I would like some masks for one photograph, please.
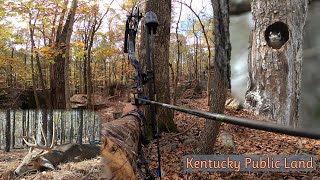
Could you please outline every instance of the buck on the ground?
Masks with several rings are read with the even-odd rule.
[[[54,148],[55,133],[53,130],[53,135],[51,144],[48,148],[46,139],[43,132],[41,127],[41,133],[44,139],[45,146],[39,145],[36,140],[35,131],[33,131],[33,137],[29,137],[25,136],[21,137],[25,143],[30,147],[28,154],[24,158],[21,164],[15,169],[14,173],[17,175],[21,175],[27,172],[36,171],[42,171],[48,169],[54,170],[60,163],[73,162],[77,162],[93,158],[100,155],[100,145],[84,144],[77,144],[71,143],[58,146]],[[29,142],[25,139],[30,139],[34,141],[34,144]]]

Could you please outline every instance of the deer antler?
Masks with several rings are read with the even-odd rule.
[[[47,145],[43,146],[39,145],[36,140],[35,135],[35,131],[33,131],[33,133],[32,140],[33,138],[34,144],[30,143],[24,138],[23,139],[23,140],[25,143],[26,144],[31,148],[32,148],[31,150],[34,148],[45,150],[50,151],[52,151],[52,148],[45,146]],[[31,138],[27,138],[30,139],[31,139]]]
[[[41,134],[44,140],[44,142],[45,144],[43,145],[47,147],[47,139],[44,134],[42,126],[41,125],[41,129],[39,130],[41,130]]]
[[[53,120],[53,133],[52,140],[51,144],[49,148],[52,149],[53,149],[54,145],[55,137],[55,125]]]
[[[43,129],[41,126],[41,132],[43,139],[44,137],[45,145],[43,146],[39,145],[36,140],[36,133],[35,129],[33,132],[33,136],[32,137],[28,136],[17,136],[17,138],[22,138],[25,143],[26,144],[30,147],[30,151],[32,151],[34,147],[35,148],[49,151],[53,151],[52,150],[54,146],[55,133],[55,129],[54,122],[53,123],[53,132],[52,141],[50,147],[47,147],[47,141],[45,136],[44,135]],[[33,140],[34,142],[35,143],[30,143],[25,139]]]

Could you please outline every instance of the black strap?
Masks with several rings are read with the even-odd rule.
[[[148,162],[147,162],[143,152],[142,147],[139,151],[138,158],[136,163],[138,172],[139,172],[140,179],[149,180],[155,180],[155,178],[153,174],[151,172]]]

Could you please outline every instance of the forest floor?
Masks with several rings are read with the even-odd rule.
[[[80,162],[74,163],[68,163],[59,165],[56,170],[52,171],[48,171],[29,173],[25,174],[25,176],[17,177],[13,177],[11,173],[13,172],[16,167],[18,167],[24,157],[28,153],[28,149],[15,149],[8,153],[0,153],[0,179],[3,180],[13,179],[36,180],[51,179],[58,180],[81,179],[99,179],[100,177],[101,168],[100,157],[96,157],[96,158]]]
[[[205,119],[179,112],[175,112],[175,122],[180,133],[162,133],[160,142],[161,150],[161,165],[164,179],[250,179],[254,180],[259,179],[273,179],[277,180],[284,179],[320,180],[320,175],[319,160],[317,160],[317,170],[312,172],[223,172],[199,172],[185,173],[183,169],[183,156],[195,154],[197,147],[196,142],[200,141],[200,135],[205,123]],[[221,124],[220,132],[226,132],[232,135],[234,140],[234,148],[226,148],[222,145],[220,136],[218,139],[215,148],[216,154],[249,155],[296,155],[298,154],[311,155],[320,160],[320,140],[315,140],[306,138],[302,138],[262,131],[247,128],[224,123]],[[204,97],[192,99],[184,99],[177,102],[179,106],[206,111],[210,108],[207,105],[207,98]],[[153,171],[157,168],[157,151],[156,140],[154,140],[144,148],[147,159]],[[108,110],[102,113],[101,121],[112,121],[112,112],[120,112],[124,106],[124,103],[120,101],[126,98],[120,98],[114,100]],[[246,110],[237,110],[226,107],[225,114],[240,117],[261,121],[269,121],[258,117],[250,115]]]
[[[205,119],[178,112],[175,112],[175,122],[180,133],[162,133],[160,142],[161,148],[161,163],[163,179],[253,179],[276,179],[274,180],[285,179],[320,180],[320,175],[319,160],[317,160],[317,170],[312,172],[209,172],[199,172],[185,173],[183,170],[183,156],[197,153],[197,142],[201,141],[200,137],[201,131],[204,127]],[[249,155],[289,155],[304,154],[311,155],[320,159],[320,141],[305,138],[301,138],[251,129],[233,125],[222,123],[220,132],[227,132],[233,136],[234,144],[234,148],[225,148],[222,144],[221,137],[218,138],[215,149],[216,154]],[[28,174],[24,179],[99,179],[101,167],[100,158],[94,159],[77,163],[69,163],[59,166],[57,170],[53,171],[47,171],[35,174]],[[18,149],[8,153],[0,153],[0,174],[6,171],[14,170],[22,160],[27,151]],[[125,97],[115,97],[106,102],[106,108],[99,112],[101,123],[114,120],[112,116],[113,112],[121,112],[125,104]],[[178,100],[178,105],[184,107],[206,111],[208,110],[207,102],[207,98],[203,96],[199,98]],[[154,140],[144,148],[147,159],[154,173],[157,166],[157,150],[156,141]],[[261,121],[268,121],[258,117],[250,115],[246,110],[237,110],[226,107],[225,114],[240,117]],[[1,178],[5,178],[6,174]]]

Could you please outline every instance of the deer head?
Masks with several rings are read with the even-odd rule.
[[[46,154],[51,153],[54,145],[55,133],[53,129],[53,134],[52,141],[50,147],[47,147],[47,142],[43,132],[43,129],[41,127],[41,132],[42,136],[44,139],[45,145],[43,146],[39,145],[36,140],[35,131],[33,131],[33,136],[31,137],[26,136],[16,137],[18,138],[22,138],[26,145],[27,144],[30,148],[28,154],[25,156],[21,164],[16,168],[14,172],[16,175],[20,175],[26,172],[35,171],[40,171],[46,169],[54,169],[54,165],[48,160],[44,157]],[[30,143],[25,139],[29,139],[34,141],[34,143]]]

